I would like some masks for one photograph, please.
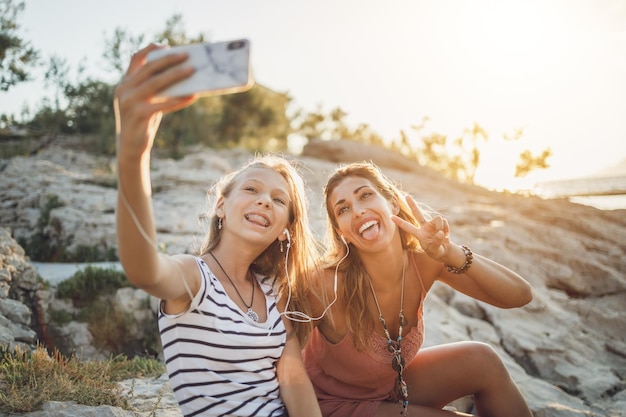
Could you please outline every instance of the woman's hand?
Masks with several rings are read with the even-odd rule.
[[[406,195],[406,201],[410,208],[414,217],[419,222],[419,227],[394,215],[392,219],[396,225],[406,232],[412,234],[418,239],[423,250],[433,259],[443,262],[445,258],[449,253],[452,246],[449,236],[450,229],[446,218],[438,215],[429,220],[426,217],[415,201],[410,195]]]
[[[501,308],[510,308],[523,306],[532,300],[532,288],[522,277],[500,264],[487,258],[474,254],[474,261],[470,269],[460,275],[441,267],[441,274],[437,278],[451,287],[473,298]],[[406,195],[406,201],[420,226],[415,225],[396,216],[392,216],[392,221],[404,231],[413,235],[418,239],[423,250],[433,259],[446,265],[450,265],[459,268],[467,260],[464,249],[460,246],[450,241],[449,236],[450,229],[447,220],[439,215],[428,221],[412,197]]]
[[[152,147],[155,135],[164,112],[172,112],[188,106],[196,100],[197,96],[189,96],[165,99],[156,97],[158,92],[188,77],[193,74],[194,68],[181,65],[187,58],[187,53],[171,54],[148,63],[145,58],[149,52],[163,47],[151,44],[133,55],[125,75],[115,91],[114,106],[115,115],[118,153],[134,155],[141,155],[149,151]]]

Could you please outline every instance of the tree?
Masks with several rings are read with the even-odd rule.
[[[247,92],[203,98],[192,105],[177,112],[166,114],[155,140],[155,149],[171,157],[182,157],[189,145],[200,144],[219,147],[242,146],[254,151],[282,151],[287,149],[287,138],[291,131],[291,121],[287,115],[287,107],[292,99],[287,94],[273,91],[258,84]],[[103,55],[114,78],[113,83],[89,76],[85,68],[80,65],[75,70],[69,67],[66,60],[52,55],[45,76],[47,87],[55,88],[51,98],[44,98],[28,124],[50,133],[83,134],[90,139],[86,144],[97,151],[113,154],[115,140],[112,108],[114,87],[125,70],[131,55],[143,45],[144,36],[134,36],[122,29],[116,29],[111,38],[105,41],[106,48]],[[181,16],[175,15],[167,21],[164,29],[153,37],[151,41],[172,46],[205,41],[205,35],[189,36],[185,33]],[[341,111],[334,116],[341,120]],[[117,71],[120,77],[115,77]]]
[[[71,128],[69,131],[69,120],[66,110],[61,104],[64,100],[66,86],[69,85],[69,78],[70,68],[66,59],[56,56],[51,56],[44,77],[44,85],[48,88],[54,88],[54,93],[53,98],[45,97],[40,102],[34,115],[27,124],[31,127],[43,131],[52,137],[57,133],[71,133]]]
[[[136,36],[121,28],[116,28],[113,33],[110,39],[105,39],[105,51],[103,55],[104,59],[113,70],[121,76],[126,69],[129,57],[145,45],[145,34],[136,35]],[[194,37],[188,37],[185,32],[183,19],[181,14],[176,14],[166,21],[165,28],[160,32],[156,34],[151,41],[172,46],[205,41],[205,37],[202,33]]]
[[[130,56],[137,51],[144,43],[144,35],[134,36],[130,35],[128,32],[120,28],[117,28],[110,39],[105,39],[105,51],[103,55],[104,59],[112,69],[116,73],[121,77],[125,70]]]
[[[0,0],[0,91],[7,91],[12,87],[21,82],[27,81],[31,79],[29,69],[38,65],[39,61],[39,52],[30,45],[30,43],[23,39],[18,34],[19,26],[17,22],[18,15],[24,10],[24,2],[18,2],[16,3],[12,0]]]
[[[181,14],[176,14],[166,21],[164,30],[155,36],[155,42],[172,46],[193,43],[206,42],[207,40],[204,34],[200,33],[194,37],[189,37],[185,32],[184,23]]]
[[[462,179],[466,182],[472,184],[474,183],[476,172],[480,164],[480,149],[479,142],[482,137],[483,142],[488,142],[488,136],[486,132],[478,123],[474,122],[473,127],[464,129],[462,136],[457,139],[455,143],[461,151],[457,156],[459,161],[458,168],[459,170],[456,177]]]
[[[220,141],[225,144],[238,145],[257,151],[284,151],[287,147],[287,137],[291,131],[290,122],[286,115],[286,110],[291,98],[286,94],[273,91],[257,83],[253,88],[243,93],[231,94],[222,96],[223,107],[219,123],[215,132]]]
[[[317,110],[316,112],[304,112],[302,109],[298,110],[292,118],[292,123],[294,132],[303,135],[307,140],[316,139],[322,139],[325,131],[324,124],[326,120],[326,116],[319,105]]]
[[[546,169],[550,167],[550,164],[546,161],[552,155],[552,151],[550,148],[546,148],[535,157],[530,150],[523,151],[519,156],[519,161],[516,165],[514,177],[519,178],[525,176],[534,170],[541,169]],[[517,141],[523,136],[524,130],[523,127],[512,130],[514,131],[510,134],[504,134],[502,138],[506,141]]]
[[[325,114],[320,104],[315,112],[306,112],[299,110],[291,119],[294,133],[298,133],[308,139],[338,140],[343,139],[356,141],[367,144],[383,145],[385,140],[376,132],[372,130],[368,124],[362,123],[353,129],[349,127],[345,120],[348,113],[338,107]]]
[[[448,136],[435,132],[428,134],[423,133],[429,119],[424,117],[421,123],[412,127],[419,135],[421,144],[416,145],[417,150],[406,150],[410,145],[406,134],[401,131],[402,145],[405,155],[415,158],[421,164],[432,168],[442,173],[448,177],[466,183],[473,184],[476,171],[480,163],[480,151],[479,142],[481,138],[486,142],[488,137],[485,130],[476,122],[471,128],[466,128],[460,136],[451,141],[448,140]]]
[[[449,143],[447,136],[436,132],[425,134],[425,128],[429,118],[425,116],[420,124],[412,126],[413,130],[417,132],[420,144],[413,145],[405,132],[401,131],[399,140],[395,140],[394,147],[407,157],[414,158],[421,164],[432,168],[453,179],[473,185],[476,173],[481,163],[481,142],[487,143],[489,138],[485,129],[475,122],[471,128],[464,129],[461,135]],[[550,168],[547,160],[552,154],[549,148],[535,156],[528,149],[519,155],[520,159],[516,166],[515,178],[526,175],[533,170]],[[518,141],[523,136],[524,128],[516,128],[511,133],[503,134],[502,139],[509,142]]]
[[[549,148],[545,148],[539,155],[535,156],[532,155],[531,151],[527,150],[520,154],[520,161],[516,165],[515,178],[523,177],[532,171],[538,169],[545,169],[551,167],[547,161],[547,160],[552,154],[552,150]]]

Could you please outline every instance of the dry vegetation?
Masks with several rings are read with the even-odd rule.
[[[73,357],[66,357],[57,352],[50,354],[41,346],[32,352],[25,352],[18,349],[11,351],[4,349],[0,350],[0,412],[17,413],[29,412],[41,409],[44,403],[50,401],[71,401],[89,406],[110,405],[130,409],[128,398],[122,396],[117,384],[118,381],[134,377],[144,376],[148,377],[161,375],[164,371],[164,365],[156,360],[137,357],[131,360],[121,355],[104,362],[92,361],[81,361]]]

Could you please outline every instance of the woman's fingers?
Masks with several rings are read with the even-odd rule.
[[[148,78],[142,82],[145,94],[151,97],[155,96],[161,91],[189,77],[195,72],[195,68],[190,65],[185,65],[188,55],[184,53],[171,54],[150,62],[145,65],[145,70],[142,74]],[[158,98],[159,101],[167,101],[167,98]]]
[[[428,248],[427,253],[434,259],[438,259],[442,257],[445,253],[445,247],[443,243],[445,238],[445,236],[442,230],[438,230],[435,234],[431,243]]]
[[[406,194],[405,198],[408,205],[420,226],[419,228],[412,224],[394,216],[394,222],[405,231],[416,236],[425,252],[434,259],[439,259],[446,253],[447,249],[450,245],[449,237],[450,229],[447,219],[442,216],[438,215],[429,220],[411,195]]]
[[[143,48],[132,55],[130,63],[125,75],[126,76],[132,75],[138,69],[144,64],[147,56],[150,52],[154,50],[160,49],[163,47],[155,44],[150,44]]]
[[[172,53],[151,61],[147,62],[148,53],[164,47],[152,44],[134,54],[124,77],[120,85],[121,91],[131,91],[137,100],[149,100],[150,102],[161,101],[165,102],[170,101],[165,99],[156,100],[156,95],[161,91],[170,86],[191,76],[195,71],[192,65],[183,65],[188,58],[188,53]],[[173,100],[174,106],[180,102],[185,102],[189,101],[189,97],[180,97]]]
[[[420,225],[423,225],[427,220],[424,213],[422,211],[413,197],[408,194],[404,197],[411,210],[413,214],[413,215]]]
[[[141,85],[150,75],[150,73],[145,71],[142,74],[141,70],[145,67],[146,58],[148,53],[161,48],[159,45],[151,44],[132,55],[129,65],[117,89],[119,91],[124,91],[136,88],[136,87]]]
[[[181,65],[187,60],[188,55],[184,53],[175,53],[147,62],[147,57],[150,52],[163,47],[151,44],[133,55],[125,76],[116,90],[116,98],[123,113],[129,115],[133,112],[142,119],[146,117],[150,118],[155,114],[161,112],[165,113],[177,111],[188,106],[197,100],[197,96],[189,96],[170,98],[157,98],[158,93],[164,89],[192,75],[195,70],[192,66]]]
[[[176,111],[188,106],[196,100],[197,96],[190,96],[162,99],[157,97],[159,91],[191,75],[194,71],[193,67],[181,65],[188,58],[186,53],[169,54],[161,58],[148,62],[147,58],[149,53],[163,47],[152,44],[137,52],[132,56],[125,75],[116,89],[114,105],[116,120],[116,132],[119,136],[118,146],[126,152],[143,152],[151,147],[163,113]]]
[[[393,215],[391,218],[394,223],[399,227],[406,232],[411,234],[417,236],[417,234],[420,229],[418,228],[413,224],[397,216]]]

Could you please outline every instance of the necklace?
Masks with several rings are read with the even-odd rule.
[[[229,276],[213,253],[209,251],[209,253],[215,261],[219,267],[231,284],[235,290],[240,299],[247,309],[246,314],[249,318],[255,322],[258,322],[259,318],[258,314],[253,310],[252,311],[252,306],[254,301],[255,287],[253,281],[252,296],[250,305],[247,304],[239,292],[237,287],[233,281]]]
[[[388,343],[387,350],[393,354],[392,364],[392,368],[398,373],[398,377],[396,381],[395,390],[399,399],[398,401],[402,408],[401,414],[406,416],[408,411],[408,390],[407,385],[403,377],[403,373],[405,365],[405,361],[401,351],[401,345],[403,329],[408,323],[404,314],[403,308],[404,302],[405,264],[403,258],[401,296],[399,318],[399,327],[397,340],[393,341],[389,332],[378,301],[374,289],[371,278],[367,272],[366,273],[379,314],[379,320],[383,327]]]

